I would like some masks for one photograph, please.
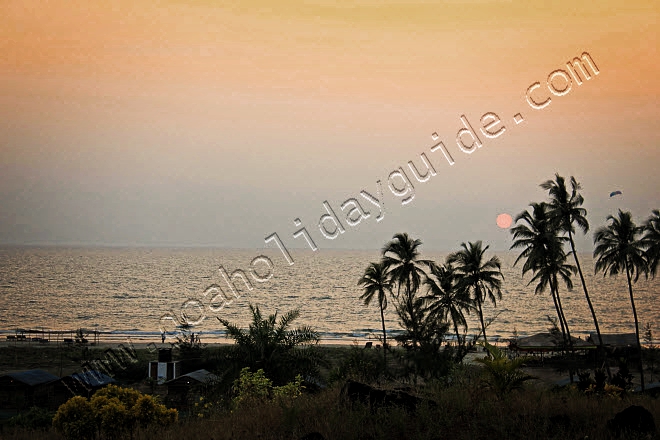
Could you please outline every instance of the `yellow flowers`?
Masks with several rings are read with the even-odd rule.
[[[144,395],[136,390],[110,385],[95,393],[90,400],[80,396],[74,397],[60,406],[53,420],[53,427],[67,438],[85,439],[93,438],[97,429],[104,433],[109,437],[126,435],[130,435],[137,426],[146,426],[151,424],[166,425],[174,423],[178,420],[178,412],[174,409],[170,409],[159,403],[152,395]]]

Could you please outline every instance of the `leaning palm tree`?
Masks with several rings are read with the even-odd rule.
[[[448,317],[451,318],[455,332],[458,346],[462,346],[463,344],[459,331],[459,326],[467,330],[468,326],[465,317],[465,313],[469,313],[473,306],[468,290],[457,288],[457,278],[453,266],[448,263],[441,265],[434,263],[429,268],[429,276],[425,279],[424,284],[428,289],[428,294],[426,298],[429,303],[428,310],[431,314],[438,317],[442,321],[446,321]]]
[[[364,304],[368,306],[374,297],[377,297],[380,310],[383,336],[383,353],[385,366],[387,362],[386,354],[387,350],[387,337],[384,318],[384,311],[387,307],[387,293],[391,291],[392,284],[389,279],[385,264],[382,262],[375,263],[371,262],[357,284],[364,287],[364,292],[360,298],[364,300]]]
[[[495,256],[484,262],[484,255],[489,246],[482,248],[482,242],[478,241],[474,243],[461,244],[462,250],[456,252],[449,255],[447,259],[448,263],[454,265],[458,281],[457,285],[459,289],[464,289],[471,292],[473,302],[477,311],[479,317],[485,343],[487,343],[486,327],[483,316],[483,310],[482,306],[486,299],[490,300],[496,306],[496,299],[501,299],[501,288],[503,277],[501,270],[501,264],[498,258]]]
[[[660,257],[660,210],[652,210],[652,214],[644,224],[645,233],[643,239],[643,243],[646,248],[647,261],[649,264],[649,270],[654,278],[656,274]]]
[[[550,198],[549,207],[550,207],[549,214],[556,227],[568,234],[568,237],[574,259],[588,306],[590,310],[598,338],[599,351],[603,352],[603,344],[601,334],[597,317],[588,292],[583,274],[578,257],[573,236],[576,224],[586,235],[589,229],[589,225],[586,217],[588,212],[582,206],[584,199],[578,191],[582,188],[575,178],[572,175],[570,179],[571,190],[569,194],[564,177],[555,173],[555,180],[549,180],[539,185],[545,190],[547,190]]]
[[[526,258],[522,271],[523,275],[530,271],[534,274],[528,285],[537,281],[535,294],[543,293],[547,287],[549,287],[560,325],[564,343],[571,345],[572,341],[569,328],[563,310],[559,293],[559,278],[565,283],[568,289],[572,289],[571,275],[576,272],[576,267],[566,263],[566,255],[563,249],[563,244],[569,239],[557,235],[557,231],[550,224],[548,214],[548,205],[544,203],[531,203],[532,213],[525,211],[516,217],[516,223],[520,223],[511,230],[514,241],[510,249],[522,248],[523,250],[514,262],[514,267],[521,259]]]
[[[418,239],[413,239],[406,233],[397,233],[382,249],[383,261],[391,280],[397,287],[397,299],[399,299],[401,293],[401,289],[404,288],[404,297],[401,301],[404,308],[408,315],[412,317],[416,316],[415,311],[415,295],[425,275],[424,268],[429,266],[432,262],[429,260],[420,259],[419,247],[423,243]],[[420,326],[414,318],[411,323],[412,342],[414,347],[418,346]]]
[[[625,271],[634,319],[637,344],[640,354],[639,366],[642,392],[644,388],[644,378],[638,320],[632,286],[632,280],[637,281],[641,273],[646,273],[648,266],[644,252],[644,244],[640,239],[644,227],[639,227],[633,222],[631,213],[619,210],[617,218],[611,215],[607,217],[609,224],[598,229],[594,235],[594,242],[596,246],[594,250],[594,258],[598,257],[595,264],[595,273],[602,271],[604,275],[612,276]]]

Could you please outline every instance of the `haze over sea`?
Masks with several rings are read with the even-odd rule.
[[[202,342],[225,342],[222,325],[214,317],[219,316],[246,328],[250,320],[249,303],[259,305],[264,314],[300,309],[301,316],[294,324],[308,324],[320,331],[323,341],[349,343],[379,335],[380,318],[376,302],[366,307],[359,298],[361,291],[357,283],[368,263],[380,259],[379,251],[319,250],[290,250],[296,263],[289,265],[277,249],[243,250],[210,248],[33,247],[0,246],[0,303],[3,311],[0,317],[0,333],[9,334],[18,329],[70,330],[80,328],[114,333],[112,337],[152,341],[160,341],[159,318],[169,311],[180,313],[182,304],[188,299],[202,299],[205,288],[214,283],[225,286],[218,269],[221,265],[230,273],[237,268],[247,270],[252,259],[259,255],[267,255],[274,263],[272,278],[265,283],[255,283],[252,291],[242,290],[240,298],[216,313],[207,310],[207,317],[191,330],[201,335]],[[521,263],[514,268],[515,252],[494,252],[501,258],[504,281],[501,300],[496,308],[486,305],[485,318],[500,313],[488,329],[489,337],[511,338],[515,329],[522,336],[548,330],[547,316],[556,316],[549,292],[534,295],[534,285],[527,286],[530,276],[521,277]],[[635,332],[625,275],[614,278],[593,275],[593,261],[590,254],[581,254],[581,260],[602,333]],[[560,292],[572,334],[583,337],[595,329],[578,278],[574,277],[575,288],[569,292],[563,285]],[[660,281],[641,279],[633,286],[641,329],[649,322],[657,333],[660,315]],[[393,331],[401,330],[391,301],[386,313],[386,328]],[[442,262],[447,254],[423,252],[422,257]],[[470,336],[479,327],[474,313],[468,319]]]

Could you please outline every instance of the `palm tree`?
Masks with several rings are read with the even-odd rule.
[[[380,309],[383,337],[383,350],[384,362],[386,366],[387,337],[384,318],[384,311],[387,307],[387,292],[391,292],[392,283],[389,279],[385,264],[382,262],[375,263],[370,263],[361,279],[358,281],[358,285],[364,286],[364,292],[360,298],[364,300],[364,303],[367,307],[377,294],[378,304]]]
[[[420,253],[418,249],[422,242],[418,239],[413,239],[406,233],[397,233],[393,237],[393,239],[382,248],[383,261],[392,282],[397,285],[397,298],[399,298],[401,291],[401,287],[405,287],[403,303],[404,308],[410,317],[416,316],[415,311],[415,295],[425,275],[424,266],[428,267],[432,262],[429,260],[424,260],[420,259]],[[419,333],[420,327],[418,322],[414,318],[411,323],[412,337],[413,347],[416,347],[419,340]]]
[[[656,209],[652,211],[652,215],[647,220],[644,225],[645,233],[643,240],[644,245],[646,248],[647,261],[649,265],[649,270],[654,278],[656,274],[660,257],[660,211]]]
[[[533,277],[528,284],[538,281],[535,291],[536,294],[542,293],[549,285],[565,344],[573,345],[569,328],[564,314],[559,293],[558,275],[570,291],[572,287],[571,275],[576,272],[576,267],[566,263],[566,255],[563,249],[563,244],[569,239],[557,235],[557,231],[552,226],[549,220],[548,212],[549,206],[545,203],[531,203],[532,213],[525,211],[516,217],[516,223],[522,222],[511,230],[514,241],[510,249],[524,248],[514,263],[514,267],[522,258],[526,258],[522,270],[522,274],[532,271]]]
[[[570,181],[571,188],[570,195],[567,189],[565,179],[558,174],[555,174],[555,180],[549,180],[539,185],[545,190],[547,190],[550,198],[549,208],[549,214],[556,227],[568,234],[569,241],[574,259],[580,278],[583,289],[592,317],[598,338],[599,351],[603,354],[603,344],[600,330],[596,314],[589,295],[579,261],[573,237],[576,225],[586,234],[590,228],[586,218],[587,210],[581,207],[584,201],[583,197],[577,192],[581,189],[580,185],[572,175]]]
[[[633,221],[631,213],[619,210],[617,218],[611,215],[606,218],[611,224],[599,228],[594,235],[594,242],[596,246],[594,250],[594,258],[598,257],[595,266],[595,273],[602,271],[604,275],[612,276],[625,271],[634,319],[637,344],[640,354],[639,366],[641,378],[641,387],[644,391],[644,376],[641,355],[641,345],[639,331],[639,326],[632,286],[632,278],[636,283],[640,274],[646,272],[648,267],[644,251],[644,243],[639,239],[645,228],[636,226]]]
[[[430,267],[430,276],[425,279],[424,283],[428,288],[428,295],[426,298],[430,303],[428,309],[431,314],[438,317],[443,321],[450,317],[454,327],[458,345],[463,346],[459,331],[459,326],[467,330],[468,326],[465,317],[465,312],[469,312],[473,305],[469,295],[469,291],[465,289],[458,289],[456,276],[453,266],[448,263],[441,265],[434,263]]]
[[[478,241],[474,243],[461,244],[462,250],[451,254],[447,257],[447,262],[452,265],[456,264],[455,269],[458,280],[457,288],[466,290],[472,293],[472,300],[476,307],[479,317],[484,338],[484,342],[487,343],[486,327],[484,323],[482,305],[487,298],[496,306],[496,299],[501,299],[501,288],[503,277],[501,270],[501,264],[498,258],[495,256],[484,262],[484,255],[489,246],[482,248],[482,242]]]
[[[306,350],[300,350],[306,353],[299,353],[296,349],[301,346],[319,343],[319,333],[308,326],[302,326],[294,329],[290,328],[291,323],[301,315],[299,309],[292,310],[284,314],[278,321],[277,312],[264,318],[261,313],[258,306],[249,305],[252,315],[252,322],[247,330],[242,329],[222,318],[217,318],[226,328],[226,336],[235,340],[237,349],[236,358],[241,363],[240,368],[247,366],[254,370],[261,369],[275,382],[286,383],[301,371],[293,371],[301,367],[311,372],[315,369],[318,359],[314,359],[314,354]]]

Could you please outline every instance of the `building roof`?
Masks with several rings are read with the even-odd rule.
[[[528,351],[535,351],[546,350],[551,351],[558,350],[561,345],[561,335],[549,333],[541,333],[527,337],[520,338],[513,343],[513,347],[519,350]],[[577,349],[590,349],[595,348],[595,345],[589,341],[586,341],[578,338],[572,337],[573,346]]]
[[[60,379],[58,377],[43,370],[37,369],[30,370],[13,372],[6,373],[1,376],[0,377],[8,377],[16,381],[20,382],[29,386],[34,386],[49,383]]]
[[[204,369],[200,369],[180,376],[176,378],[166,382],[166,384],[195,384],[197,383],[204,384],[218,380],[219,378],[218,376]]]
[[[631,346],[633,347],[637,345],[636,333],[609,334],[601,334],[602,340],[604,346],[619,347],[627,347]],[[595,332],[589,335],[589,339],[595,343],[599,342],[598,341],[598,336]]]
[[[96,387],[103,386],[117,382],[114,378],[102,373],[95,370],[90,370],[80,373],[75,373],[69,376],[70,378],[78,381],[87,386]]]

